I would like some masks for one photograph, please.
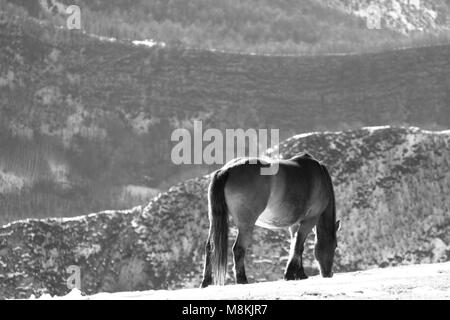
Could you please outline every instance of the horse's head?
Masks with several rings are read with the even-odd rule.
[[[327,237],[327,239],[322,239],[322,241],[316,242],[316,245],[314,253],[316,258],[319,263],[321,275],[324,277],[332,277],[333,273],[332,271],[335,252],[337,245],[337,239],[336,234],[340,227],[340,221],[338,220],[335,224],[335,229]]]

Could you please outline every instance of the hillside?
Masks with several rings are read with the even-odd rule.
[[[244,285],[235,285],[223,287],[211,287],[204,289],[158,290],[134,292],[101,293],[90,296],[84,296],[76,289],[65,296],[59,297],[53,297],[44,294],[40,299],[100,300],[172,300],[236,300],[240,299],[251,300],[287,300],[334,299],[338,300],[355,299],[393,299],[419,299],[450,300],[450,262],[446,263],[395,267],[348,273],[335,274],[332,279],[325,279],[318,276],[305,280],[292,282],[279,281]],[[220,314],[220,309],[215,311]]]
[[[81,8],[82,18],[82,29],[93,34],[121,39],[151,39],[171,45],[195,48],[224,50],[230,52],[276,53],[330,53],[379,51],[383,49],[436,43],[441,42],[449,43],[449,3],[443,0],[381,0],[363,1],[341,0],[244,0],[193,0],[189,1],[129,0],[2,0],[24,7],[29,14],[60,26],[66,26],[66,6],[76,4]],[[374,14],[375,7],[379,24],[376,30],[368,22]]]
[[[104,40],[77,32],[56,29],[47,23],[0,14],[0,191],[0,224],[28,217],[70,216],[110,209],[124,209],[148,202],[158,191],[185,179],[205,174],[213,168],[208,166],[174,165],[169,157],[173,144],[169,139],[174,129],[182,127],[191,129],[194,120],[202,120],[204,128],[277,128],[282,139],[301,132],[350,129],[368,125],[391,124],[413,125],[433,129],[447,128],[450,124],[449,94],[450,82],[450,46],[429,47],[362,55],[297,56],[262,56],[176,48],[137,46],[125,41]]]
[[[329,167],[335,186],[338,214],[342,227],[338,235],[338,246],[335,262],[335,272],[343,272],[398,265],[442,262],[450,260],[450,198],[446,196],[450,189],[450,131],[433,132],[412,128],[375,127],[341,132],[316,133],[297,135],[280,144],[279,150],[282,157],[288,158],[292,155],[306,151],[322,161]],[[197,287],[200,281],[204,246],[208,228],[206,192],[209,177],[202,177],[181,183],[158,195],[144,208],[139,207],[125,212],[108,212],[70,219],[52,219],[19,221],[0,228],[0,297],[15,297],[26,298],[33,294],[39,296],[45,293],[58,296],[67,294],[66,279],[68,275],[66,267],[77,264],[81,269],[82,290],[87,293],[186,288]],[[258,228],[249,254],[247,269],[250,282],[272,281],[281,279],[288,253],[289,243],[285,232],[275,232]],[[318,274],[312,258],[312,237],[305,246],[305,270],[308,275]]]

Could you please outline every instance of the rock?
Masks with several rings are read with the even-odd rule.
[[[449,246],[445,245],[447,244],[439,238],[435,238],[432,242],[433,251],[432,249],[433,257],[433,262],[440,262],[450,260],[448,256]]]

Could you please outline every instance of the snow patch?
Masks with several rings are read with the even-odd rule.
[[[27,181],[25,178],[18,175],[12,172],[6,172],[0,169],[0,192],[3,193],[10,193],[19,191],[26,185]]]
[[[67,164],[61,163],[53,159],[49,159],[48,162],[49,168],[55,182],[59,183],[60,185],[64,187],[70,185],[70,182],[68,177],[69,171]]]
[[[307,133],[303,133],[295,135],[288,140],[292,140],[290,139],[296,140],[301,139],[306,137],[318,134],[318,132],[309,132]]]
[[[153,197],[157,195],[160,191],[159,189],[147,187],[146,186],[134,185],[128,185],[123,188],[123,192],[127,195],[131,195],[130,196],[143,198],[148,197]]]
[[[83,298],[83,296],[80,290],[76,288],[73,288],[67,295],[57,298],[60,300],[79,300]],[[37,298],[33,295],[31,296],[29,300],[51,300],[55,298],[49,294],[43,294],[43,295],[38,298]]]
[[[445,299],[450,300],[450,262],[445,263],[414,265],[337,274],[332,278],[323,278],[316,276],[300,281],[279,281],[239,285],[213,286],[203,289],[153,290],[138,292],[99,293],[91,296],[84,296],[76,289],[71,291],[68,295],[61,297],[53,297],[52,299],[116,300],[130,299],[137,300],[169,300],[173,299],[200,300],[247,299],[370,299]],[[40,299],[50,299],[50,295],[45,295]]]
[[[160,123],[160,118],[156,118],[156,117],[152,118],[148,118],[145,114],[141,112],[139,115],[134,118],[129,118],[128,120],[133,129],[134,132],[140,135],[140,134],[144,134],[148,133],[150,127],[153,125]]]
[[[423,133],[430,134],[446,135],[450,135],[450,130],[435,131],[425,130],[421,130]]]
[[[82,245],[77,247],[74,252],[75,252],[76,257],[83,257],[87,259],[88,257],[101,251],[101,246],[97,244],[94,244],[91,246]]]
[[[391,128],[388,124],[387,126],[374,126],[364,127],[361,129],[369,131],[371,134],[375,132],[375,131],[388,129]]]
[[[158,42],[152,39],[147,39],[143,40],[136,40],[132,41],[133,45],[137,46],[141,46],[152,47],[159,45],[158,46],[164,47],[167,45],[163,42]]]

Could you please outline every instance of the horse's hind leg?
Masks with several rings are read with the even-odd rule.
[[[299,226],[297,225],[290,227],[291,237],[291,245],[290,254],[286,269],[284,276],[285,280],[300,280],[308,278],[305,273],[303,267],[302,260],[302,256],[304,249],[304,243],[308,235],[311,231],[314,225],[315,225],[315,221],[311,219],[302,222]]]
[[[234,265],[234,269],[236,281],[237,284],[244,284],[248,283],[245,271],[245,267],[244,263],[246,250],[251,243],[253,230],[253,226],[248,226],[244,227],[242,226],[238,226],[238,234],[235,242],[233,246]]]

